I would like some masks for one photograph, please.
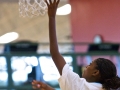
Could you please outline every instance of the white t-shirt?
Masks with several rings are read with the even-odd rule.
[[[84,78],[80,78],[78,74],[75,73],[70,69],[68,64],[66,64],[63,69],[62,72],[62,76],[58,79],[61,90],[105,90],[103,89],[102,88],[102,84],[98,83],[91,83],[87,82]]]

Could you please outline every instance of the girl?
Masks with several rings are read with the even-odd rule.
[[[120,87],[120,79],[117,75],[116,67],[115,66],[110,60],[102,58],[99,58],[95,60],[87,66],[83,73],[82,78],[79,77],[79,75],[73,72],[66,63],[64,59],[60,53],[59,53],[57,41],[56,32],[56,21],[55,19],[57,7],[59,3],[60,0],[53,0],[53,2],[50,0],[49,1],[49,2],[46,0],[46,3],[48,7],[48,11],[49,25],[49,31],[50,49],[50,53],[53,60],[61,76],[58,81],[59,81],[59,83],[61,90],[105,90],[116,89]],[[33,88],[38,89],[40,88],[44,90],[54,90],[53,88],[41,82],[35,81],[32,82]]]

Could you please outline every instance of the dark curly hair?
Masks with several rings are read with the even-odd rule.
[[[95,67],[99,70],[101,77],[100,82],[102,83],[103,87],[104,88],[108,90],[113,90],[111,89],[116,90],[119,88],[120,88],[120,79],[117,75],[117,72],[116,67],[110,60],[103,58],[97,58],[99,59],[95,59],[97,60],[95,61],[97,65],[97,67]]]

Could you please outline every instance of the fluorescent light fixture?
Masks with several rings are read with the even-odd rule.
[[[59,8],[58,7],[56,14],[59,15],[67,15],[71,13],[71,5],[69,4],[67,4],[63,6]]]
[[[0,43],[4,44],[7,43],[11,42],[17,39],[19,35],[17,34],[19,33],[14,32],[10,32],[5,34],[1,36],[0,37]]]

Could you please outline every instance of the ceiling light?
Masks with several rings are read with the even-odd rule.
[[[19,33],[14,32],[10,32],[5,34],[1,36],[0,37],[0,43],[2,43],[2,44],[11,42],[17,39],[19,35],[17,34]]]
[[[69,4],[67,4],[63,6],[59,8],[58,7],[56,14],[59,15],[67,15],[71,13],[71,5]]]

